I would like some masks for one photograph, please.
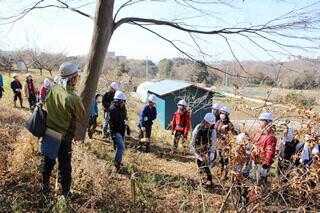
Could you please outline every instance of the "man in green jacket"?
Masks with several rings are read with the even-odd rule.
[[[45,99],[45,107],[47,111],[46,127],[61,134],[61,143],[58,155],[59,169],[58,180],[62,187],[62,192],[65,196],[69,194],[71,183],[71,144],[76,128],[76,118],[82,118],[85,114],[85,110],[82,102],[79,96],[74,93],[75,87],[78,80],[78,74],[79,70],[74,62],[70,61],[62,64],[59,69],[62,85],[53,86],[49,91]],[[50,176],[56,161],[46,156],[44,156],[41,161],[40,170],[43,176],[43,187],[44,191],[50,191],[49,182]]]

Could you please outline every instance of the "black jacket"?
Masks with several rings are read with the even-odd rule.
[[[126,113],[125,107],[119,108],[121,107],[114,102],[112,102],[112,104],[110,108],[110,120],[109,122],[112,133],[119,133],[122,135],[124,135],[126,126],[125,127],[124,121],[126,118],[125,112]]]
[[[110,107],[112,102],[114,99],[114,95],[115,95],[114,91],[113,93],[109,91],[105,93],[102,99],[102,103],[103,105],[104,111],[108,111],[108,112],[110,111]]]
[[[17,89],[21,89],[22,91],[22,87],[21,83],[14,80],[11,82],[11,87],[14,93],[18,92],[15,90]]]

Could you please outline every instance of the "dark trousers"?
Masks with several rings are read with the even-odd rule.
[[[184,132],[182,131],[175,131],[174,140],[174,148],[177,149],[179,141],[181,140],[179,139],[182,139],[182,143],[185,149],[187,147],[186,140],[184,136]]]
[[[197,158],[197,163],[201,176],[204,173],[206,173],[207,177],[207,181],[212,181],[212,177],[211,172],[209,168],[209,166],[207,162],[208,161],[201,161],[198,159]]]
[[[224,170],[224,168],[226,168],[225,173],[225,177],[227,177],[228,171],[228,167],[227,169],[229,161],[228,157],[224,156],[230,151],[227,149],[224,150],[220,149],[218,151],[220,158],[221,172],[225,171]]]
[[[97,126],[97,117],[95,114],[94,116],[90,116],[88,127],[88,129],[87,127],[89,137],[91,138]]]
[[[17,101],[18,97],[21,103],[22,101],[21,92],[14,92],[14,101]]]
[[[30,108],[35,105],[36,105],[37,99],[36,101],[36,96],[31,94],[30,94],[28,99],[29,103],[29,108]]]
[[[70,191],[71,181],[71,173],[72,169],[71,164],[71,141],[62,141],[61,144],[58,155],[59,168],[58,179],[59,183],[61,183],[63,195]],[[49,180],[51,175],[51,173],[56,162],[56,160],[51,159],[45,156],[44,156],[41,161],[40,170],[43,176],[43,184],[49,184]]]
[[[139,139],[138,150],[141,151],[143,143],[141,143],[141,139],[145,137],[144,133],[145,134],[146,134],[146,136],[149,140],[148,144],[147,142],[146,145],[146,151],[148,152],[152,151],[150,149],[150,145],[151,133],[152,127],[146,127],[146,128],[145,132],[142,131],[140,126],[139,135]]]

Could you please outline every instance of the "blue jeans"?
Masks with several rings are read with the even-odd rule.
[[[119,133],[116,133],[115,137],[116,145],[116,151],[115,160],[118,165],[120,165],[122,160],[122,156],[125,149],[125,144],[123,140],[123,136]]]
[[[104,118],[105,120],[103,124],[103,129],[102,134],[105,135],[107,134],[108,130],[110,116],[110,112],[106,112],[105,110],[104,114]]]

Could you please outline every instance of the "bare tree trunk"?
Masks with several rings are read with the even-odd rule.
[[[52,75],[52,70],[48,70],[50,74],[51,77]]]
[[[84,140],[87,126],[93,105],[98,82],[105,58],[108,46],[113,32],[113,14],[114,0],[97,0],[94,24],[94,30],[89,53],[80,84],[79,94],[86,110],[85,117],[77,121],[77,128],[75,136],[75,140]]]
[[[40,75],[42,75],[42,68],[39,68],[40,72]]]

